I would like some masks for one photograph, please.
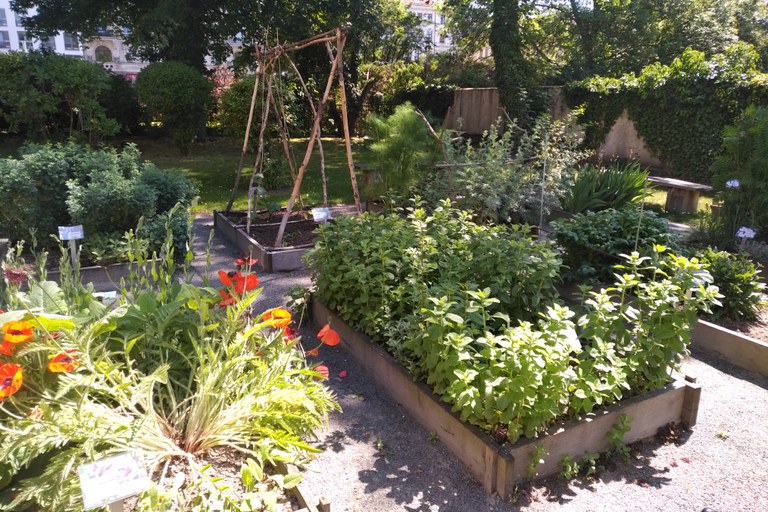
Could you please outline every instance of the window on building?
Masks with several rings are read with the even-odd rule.
[[[17,27],[21,27],[25,24],[23,24],[23,19],[20,13],[14,12],[14,15],[15,23]]]
[[[0,8],[0,26],[7,26],[7,23],[6,12],[4,8]]]
[[[17,36],[18,34],[18,50],[25,52],[33,51],[33,38],[24,31],[18,31]]]
[[[446,40],[446,39],[445,35],[441,33],[439,37],[439,40],[440,44],[445,44]]]
[[[432,22],[433,20],[433,14],[431,13],[427,13],[425,17],[429,22]]]
[[[105,46],[98,46],[95,50],[95,57],[97,62],[102,63],[108,62],[112,62],[112,53],[110,49]]]
[[[78,50],[80,49],[78,40],[77,35],[73,33],[65,32],[64,35],[64,46],[65,50]]]
[[[438,22],[440,25],[444,25],[445,23],[445,16],[443,15],[438,15]]]
[[[55,37],[51,36],[50,37],[43,39],[41,39],[40,44],[41,49],[44,50],[52,51],[56,52],[56,44]]]
[[[0,49],[10,49],[11,47],[11,43],[9,33],[8,31],[0,31]]]
[[[431,29],[427,29],[425,33],[426,38],[428,42],[432,43],[433,41],[433,32]]]

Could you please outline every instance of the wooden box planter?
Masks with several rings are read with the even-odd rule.
[[[85,284],[92,283],[96,292],[105,292],[115,290],[119,287],[121,278],[128,278],[132,271],[136,271],[137,263],[118,263],[105,266],[96,266],[82,267],[80,270],[80,281]],[[57,269],[56,271],[49,271],[47,274],[48,279],[60,283],[60,273]],[[162,263],[158,260],[155,265],[159,265]]]
[[[367,336],[346,325],[340,318],[314,298],[312,304],[312,317],[318,326],[329,321],[341,336],[343,345],[360,363],[372,378],[428,430],[437,432],[440,440],[463,462],[488,493],[497,492],[504,500],[513,494],[516,484],[533,478],[526,470],[538,445],[549,451],[543,463],[537,466],[537,478],[559,473],[561,459],[566,454],[577,459],[587,452],[603,452],[609,448],[607,434],[618,421],[621,413],[632,417],[631,430],[625,434],[625,442],[630,443],[653,436],[659,428],[671,422],[693,426],[696,422],[701,389],[697,385],[686,382],[675,382],[660,390],[641,397],[636,397],[589,415],[586,419],[558,424],[535,440],[521,439],[516,444],[500,446],[489,436],[476,427],[466,424],[423,383],[415,382],[403,367]]]
[[[725,328],[703,320],[699,319],[693,331],[693,340],[691,347],[727,361],[737,366],[768,377],[768,343]]]
[[[214,228],[235,244],[240,251],[258,260],[258,264],[262,271],[269,272],[291,271],[305,268],[302,258],[307,251],[312,248],[314,244],[306,244],[298,246],[277,248],[265,247],[246,233],[244,226],[233,223],[223,212],[214,211]]]

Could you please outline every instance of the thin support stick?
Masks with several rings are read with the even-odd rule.
[[[269,112],[269,104],[272,93],[272,83],[271,74],[267,73],[267,68],[271,68],[271,62],[270,65],[264,67],[264,77],[267,89],[265,101],[262,104],[262,116],[261,125],[259,133],[257,155],[249,183],[248,191],[250,195],[254,185],[255,177],[258,171],[263,168],[264,146],[264,136],[267,124]],[[251,215],[250,204],[247,212],[246,225],[246,232],[250,234]]]
[[[230,198],[225,209],[226,212],[229,213],[233,205],[241,177],[244,161],[248,146],[249,138],[253,117],[259,82],[260,73],[256,75],[249,111],[249,114],[241,153],[234,186],[231,193]],[[259,61],[259,69],[263,69],[263,61]]]
[[[351,143],[351,137],[349,127],[345,86],[343,66],[343,62],[340,57],[342,55],[346,39],[346,33],[341,32],[341,29],[337,29],[337,47],[336,51],[339,62],[336,71],[338,75],[339,85],[339,91],[342,114],[342,122],[345,141],[347,160],[355,204],[358,214],[362,213],[360,199],[354,167]]]

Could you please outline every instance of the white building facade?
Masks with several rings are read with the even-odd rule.
[[[60,54],[83,59],[83,47],[76,33],[59,32],[44,39],[34,39],[28,35],[23,23],[23,16],[11,11],[10,0],[0,0],[0,52],[20,51],[25,52],[46,49]],[[29,13],[34,15],[34,9]]]
[[[404,0],[408,10],[417,16],[422,20],[421,26],[425,36],[425,40],[430,44],[429,52],[439,53],[451,50],[454,46],[452,40],[445,30],[446,20],[445,15],[439,12],[437,2],[433,0],[425,0],[421,1],[413,0]]]

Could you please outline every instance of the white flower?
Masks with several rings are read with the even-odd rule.
[[[746,227],[742,227],[737,231],[736,236],[737,238],[746,239],[752,239],[755,237],[756,233],[752,228]]]
[[[740,184],[739,180],[735,179],[731,179],[733,180],[728,180],[725,184],[726,188],[739,188]]]

